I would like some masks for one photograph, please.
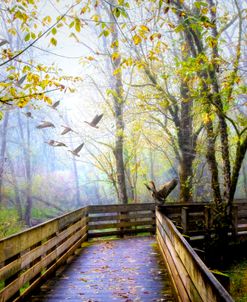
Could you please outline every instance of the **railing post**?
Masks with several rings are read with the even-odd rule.
[[[205,206],[204,209],[204,214],[205,230],[206,232],[210,231],[211,227],[211,208],[209,206]]]
[[[232,208],[232,235],[234,239],[236,238],[238,231],[238,205],[233,205]]]
[[[187,234],[188,233],[188,229],[189,213],[189,208],[187,207],[182,207],[181,212],[181,225],[183,229],[184,234]]]
[[[89,234],[88,230],[89,226],[89,218],[90,206],[87,206],[85,211],[86,211],[85,215],[86,221],[86,225],[87,229],[86,234],[86,240],[84,241],[88,241],[89,239],[89,235],[87,234]]]
[[[208,245],[210,241],[211,234],[212,220],[212,214],[211,207],[209,206],[204,206],[204,223],[205,239],[205,247],[208,247]]]

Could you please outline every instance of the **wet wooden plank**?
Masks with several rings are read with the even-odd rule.
[[[137,238],[133,238],[101,242],[84,248],[79,256],[74,259],[69,267],[68,267],[58,276],[54,280],[47,283],[42,286],[41,291],[30,297],[28,301],[44,301],[49,302],[72,301],[113,302],[111,301],[122,302],[130,302],[137,301],[152,302],[165,301],[170,302],[174,301],[172,295],[169,278],[162,259],[158,249],[154,247],[155,241],[154,237],[141,237]]]

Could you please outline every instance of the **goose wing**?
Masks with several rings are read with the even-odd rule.
[[[19,86],[21,86],[25,80],[27,76],[28,75],[25,75],[23,76],[18,80],[16,84]]]
[[[54,103],[54,105],[53,103],[51,107],[54,109],[59,106],[60,102],[61,101],[58,101]]]
[[[72,131],[72,129],[68,127],[62,126],[65,128],[62,132],[61,135],[64,135],[71,131]]]
[[[75,153],[79,153],[84,145],[84,143],[80,144],[77,148],[72,151]]]
[[[102,118],[103,116],[103,114],[99,114],[101,115],[96,115],[93,119],[91,123],[91,124],[96,125],[97,125]]]

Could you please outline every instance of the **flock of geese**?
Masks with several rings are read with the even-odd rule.
[[[99,128],[98,125],[103,116],[103,114],[99,114],[101,115],[96,115],[92,120],[91,122],[85,121],[84,122],[94,128]],[[55,126],[52,122],[48,121],[42,121],[42,123],[35,127],[38,129],[55,128]],[[46,142],[49,146],[56,147],[66,147],[68,146],[64,143],[59,141],[54,140],[50,140]],[[70,152],[75,156],[80,157],[79,153],[83,147],[84,146],[84,142],[77,147],[73,150],[67,150]],[[61,126],[64,128],[62,132],[61,131],[61,135],[64,135],[70,132],[78,133],[68,126]],[[60,103],[60,101],[58,101],[49,107],[56,110]],[[27,112],[23,113],[27,118],[33,118],[33,117],[31,112]]]

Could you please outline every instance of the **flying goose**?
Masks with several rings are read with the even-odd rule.
[[[55,109],[59,106],[60,102],[61,101],[57,101],[49,107],[53,108],[51,109]]]
[[[79,146],[73,150],[68,150],[75,156],[80,157],[80,155],[78,154],[81,150],[84,145],[84,143],[80,144]]]
[[[38,129],[49,128],[50,127],[55,128],[55,125],[53,123],[46,121],[42,121],[43,123],[35,127]]]
[[[101,115],[96,115],[91,122],[83,121],[88,124],[92,127],[97,128],[99,128],[97,125],[102,118],[103,116],[103,114],[99,114]]]
[[[33,119],[32,113],[30,112],[23,112],[24,115],[28,118],[32,118]]]
[[[76,133],[73,129],[67,126],[62,126],[64,129],[61,134],[62,135],[64,135],[71,131]]]

